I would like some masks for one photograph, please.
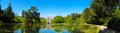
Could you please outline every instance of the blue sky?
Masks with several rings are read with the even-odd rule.
[[[13,10],[14,11],[16,15],[20,15],[21,17],[22,10],[26,10],[30,8],[31,6],[35,6],[40,10],[36,12],[40,12],[40,16],[43,17],[45,17],[52,16],[52,17],[57,15],[66,16],[69,14],[74,13],[82,13],[84,9],[89,7],[92,1],[93,0],[0,0],[0,3],[2,7],[2,9],[6,9],[9,3],[10,2],[12,6]]]

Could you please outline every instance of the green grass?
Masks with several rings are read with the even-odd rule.
[[[81,25],[80,31],[86,33],[99,33],[100,28],[96,26],[92,25],[83,25],[82,27]]]

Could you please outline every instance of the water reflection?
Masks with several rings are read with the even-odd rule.
[[[0,33],[14,33],[14,28],[15,24],[5,23],[4,23],[0,25]]]
[[[21,23],[17,24],[19,23],[14,24],[16,23],[13,24],[14,23],[9,24],[4,24],[0,25],[0,33],[87,33],[84,31],[88,31],[90,29],[88,27],[90,26],[81,27],[79,27],[83,25],[75,25],[69,24],[71,25],[59,24],[50,24],[46,25],[48,24],[36,23],[31,23],[27,24]],[[91,31],[92,31],[93,28],[93,30],[94,32],[95,30],[94,29],[98,29],[97,28],[91,27],[92,28]],[[86,27],[86,28],[85,29],[85,27]]]
[[[22,33],[22,30],[20,29],[16,30],[15,29],[14,33]]]
[[[23,28],[21,28],[19,27],[19,28],[17,28],[18,30],[14,30],[14,33],[70,33],[68,30],[65,29],[63,30],[63,27],[59,25],[57,25],[55,24],[51,26],[51,24],[40,24],[40,23],[36,23],[36,24],[29,23],[29,24],[23,24],[23,25],[21,25]],[[19,28],[20,28],[20,29]]]
[[[57,32],[57,31],[53,29],[49,30],[51,29],[40,29],[40,31],[38,32],[43,33],[71,33],[67,30],[63,30],[62,32]]]

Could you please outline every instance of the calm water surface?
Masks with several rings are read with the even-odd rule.
[[[5,24],[1,24],[0,27],[0,33],[71,33],[72,31],[75,32],[73,31],[74,29],[74,27],[70,25],[58,24],[47,24],[33,23],[26,24],[22,23],[3,23]],[[72,30],[72,29],[73,29],[73,30]]]

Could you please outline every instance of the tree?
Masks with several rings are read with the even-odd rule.
[[[87,23],[92,24],[99,23],[101,22],[96,22],[95,19],[96,14],[94,10],[91,8],[86,8],[83,13],[81,17],[82,19],[83,17],[83,20]]]
[[[24,21],[24,28],[25,30],[24,30],[25,33],[30,33],[30,32],[35,33],[35,32],[38,33],[39,32],[39,28],[38,25],[32,25],[36,23],[40,22],[40,16],[39,15],[41,14],[37,12],[39,10],[35,6],[31,6],[30,9],[27,10],[27,11],[24,10],[22,11],[22,17],[25,18],[25,21]],[[35,28],[34,30],[30,28]],[[34,31],[35,30],[35,31]]]
[[[3,14],[3,10],[1,8],[1,4],[0,7],[0,18],[1,18]]]
[[[64,17],[60,16],[55,16],[53,20],[51,21],[54,23],[64,23],[65,21],[64,22]]]
[[[111,7],[118,6],[119,0],[104,0],[106,5]]]
[[[82,15],[77,13],[73,13],[71,14],[66,17],[65,16],[65,21],[68,23],[74,23],[75,22],[76,24],[76,19],[80,18],[80,15]]]
[[[108,23],[107,27],[116,31],[120,32],[120,21],[119,23],[120,19],[120,9],[118,8],[117,7],[114,14],[114,18],[113,16]]]
[[[9,3],[7,10],[7,12],[12,12],[12,10],[11,3]]]
[[[72,19],[75,20],[77,20],[75,19],[80,17],[80,14],[74,13],[73,13],[69,16],[72,16]]]
[[[40,17],[39,19],[40,15],[39,17],[40,13],[36,12],[39,10],[34,6],[33,6],[29,9],[27,10],[29,11],[24,11],[23,9],[22,13],[22,17],[26,18],[27,21],[29,19],[30,22],[40,22]]]
[[[14,12],[12,12],[12,9],[11,4],[10,2],[6,11],[6,17],[8,18],[5,18],[9,20],[7,21],[5,22],[13,22],[14,20]]]
[[[1,17],[2,11],[1,8],[1,4],[0,6],[0,19]]]
[[[0,14],[1,12],[1,4],[0,6]]]
[[[36,21],[34,22],[40,22],[40,18],[39,17],[40,13],[37,12],[38,9],[34,6],[33,6],[29,9],[30,17],[34,20]]]
[[[47,21],[45,18],[41,17],[40,20],[41,24],[42,23],[48,22]]]
[[[24,10],[22,12],[22,17],[26,17],[27,12]]]
[[[10,23],[14,22],[14,12],[12,12],[12,8],[10,2],[6,10],[1,10],[1,19],[0,20],[4,23]],[[7,21],[6,22],[6,20],[7,20]]]
[[[14,21],[18,23],[20,23],[24,22],[25,18],[24,18],[20,16],[15,16],[15,17]]]
[[[2,15],[1,10],[1,4],[0,7],[0,17],[1,19],[1,13]],[[2,23],[2,21],[0,19],[0,26]]]
[[[108,22],[111,17],[113,17],[114,16],[114,13],[115,11],[114,10],[117,7],[117,3],[116,2],[117,2],[117,0],[114,1],[114,0],[93,0],[93,1],[90,7],[90,9],[92,9],[93,12],[94,12],[94,14],[97,15],[95,16],[94,15],[92,16],[92,20],[91,17],[86,17],[89,16],[90,14],[93,15],[90,13],[92,11],[85,9],[84,13],[85,12],[85,18],[87,18],[87,21],[86,22],[90,22],[92,24],[102,25]],[[111,4],[111,3],[113,3]],[[90,11],[90,12],[89,11]],[[91,21],[91,22],[90,21]]]

